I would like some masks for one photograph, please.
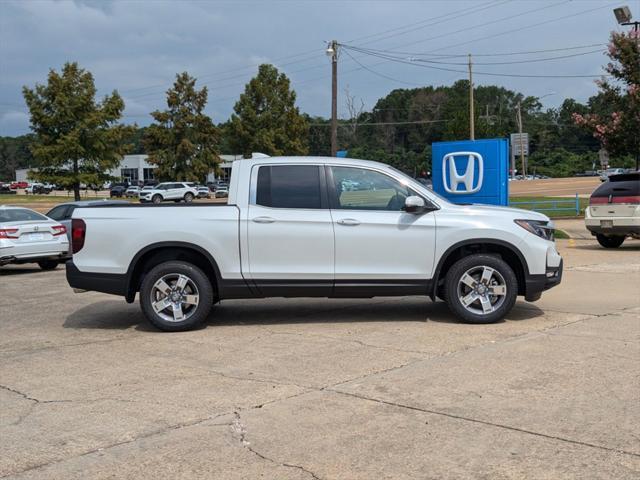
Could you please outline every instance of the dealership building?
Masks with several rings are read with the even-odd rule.
[[[147,162],[148,155],[142,154],[137,155],[125,155],[118,166],[108,172],[109,176],[134,184],[151,180],[155,180],[154,171],[156,167]],[[217,178],[226,179],[230,176],[232,164],[232,161],[242,159],[243,155],[220,155],[221,160],[220,167],[220,173],[217,177],[213,171],[208,174],[206,180],[207,182],[216,180]],[[15,174],[15,181],[29,181],[28,176],[29,169],[16,169]]]

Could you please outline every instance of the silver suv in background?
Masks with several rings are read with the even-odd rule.
[[[151,190],[140,194],[140,202],[152,202],[158,204],[164,201],[171,201],[178,202],[183,201],[187,203],[191,202],[196,198],[198,193],[196,188],[187,182],[165,182],[157,185]]]

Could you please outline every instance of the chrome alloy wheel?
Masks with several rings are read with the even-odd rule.
[[[188,277],[181,274],[166,274],[153,284],[150,295],[152,307],[156,314],[166,321],[171,322],[181,322],[187,320],[196,312],[199,301],[199,292],[194,282]]]
[[[487,266],[476,266],[466,271],[461,277],[458,283],[457,291],[458,299],[466,310],[477,315],[486,315],[495,311],[504,303],[507,291],[507,286],[503,276],[496,270]]]

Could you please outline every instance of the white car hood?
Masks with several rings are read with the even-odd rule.
[[[480,204],[460,205],[451,204],[446,207],[448,208],[459,209],[468,214],[476,214],[482,216],[509,216],[514,219],[522,219],[546,221],[550,221],[549,217],[541,213],[530,210],[521,209],[506,207]]]

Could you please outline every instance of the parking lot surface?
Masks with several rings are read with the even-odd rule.
[[[640,241],[628,241],[619,250],[602,250],[593,239],[558,241],[565,263],[564,282],[533,305],[520,300],[505,322],[492,325],[458,324],[442,302],[433,303],[423,298],[378,298],[366,300],[286,299],[226,301],[215,307],[208,325],[197,331],[170,334],[157,332],[146,323],[137,304],[128,305],[122,299],[96,293],[74,294],[66,283],[63,268],[48,273],[29,266],[11,266],[0,269],[0,477],[50,479],[161,478],[277,479],[574,478],[630,479],[640,477]]]

